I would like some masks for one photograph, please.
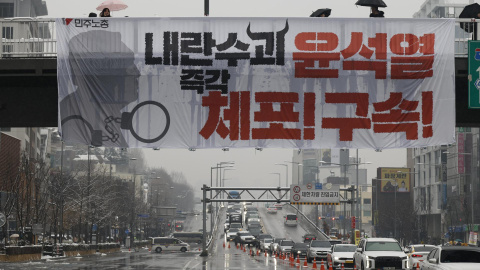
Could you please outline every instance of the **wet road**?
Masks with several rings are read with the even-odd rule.
[[[134,252],[130,252],[124,248],[120,253],[106,254],[99,254],[81,257],[57,258],[39,262],[23,263],[11,263],[13,264],[0,263],[0,269],[100,269],[104,270],[111,269],[185,269],[215,270],[219,269],[232,270],[243,269],[248,270],[253,269],[312,269],[312,263],[305,268],[303,260],[300,265],[293,265],[287,260],[282,260],[260,253],[258,257],[249,255],[249,250],[244,251],[235,247],[231,241],[229,249],[227,244],[223,247],[224,240],[223,227],[223,222],[221,222],[217,240],[213,248],[213,252],[207,257],[200,257],[198,247],[192,246],[193,250],[184,253],[180,252],[165,252],[160,254],[149,252],[149,250],[144,248]],[[264,207],[259,207],[260,212],[266,231],[277,237],[285,237],[297,241],[301,241],[301,237],[307,232],[301,226],[293,227],[286,227],[283,223],[283,215],[290,211],[284,210],[280,211],[276,214],[267,214]],[[197,231],[201,227],[202,221],[201,216],[189,216],[185,222],[186,228],[191,231]],[[253,247],[252,251],[256,256],[256,251]]]

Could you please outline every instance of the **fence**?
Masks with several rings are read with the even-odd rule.
[[[0,29],[2,29],[2,37],[0,41],[0,58],[29,58],[57,57],[56,30],[55,19],[19,18],[13,18],[11,19],[0,19]],[[469,28],[478,32],[477,24],[480,20],[470,19],[456,19],[455,36],[455,57],[468,57],[468,40],[478,39],[479,35],[474,35],[463,30],[461,26],[465,28]]]

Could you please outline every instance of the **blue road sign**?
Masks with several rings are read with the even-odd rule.
[[[322,183],[316,183],[315,185],[315,189],[321,189],[319,190],[323,189],[323,187]]]
[[[126,229],[125,232],[125,234],[129,234],[130,230],[129,232],[129,229]]]

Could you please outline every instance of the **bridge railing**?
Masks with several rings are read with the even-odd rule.
[[[2,37],[0,40],[0,58],[32,58],[53,57],[57,56],[57,38],[55,19],[23,18],[7,18],[5,19],[0,19],[0,29],[2,29]],[[480,38],[480,34],[476,35],[471,32],[467,32],[460,27],[469,28],[478,32],[479,24],[480,20],[470,19],[455,19],[455,57],[468,57],[468,41]]]
[[[32,58],[53,57],[57,57],[57,44],[55,19],[20,18],[14,18],[10,19],[0,19],[0,28],[2,31],[2,37],[0,40],[0,54],[1,58]]]

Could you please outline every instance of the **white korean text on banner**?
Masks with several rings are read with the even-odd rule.
[[[59,128],[65,142],[113,147],[210,148],[243,148],[247,147],[312,149],[325,148],[370,148],[377,149],[419,147],[453,143],[455,128],[454,53],[454,19],[383,19],[279,18],[68,18],[57,20],[59,108]]]

